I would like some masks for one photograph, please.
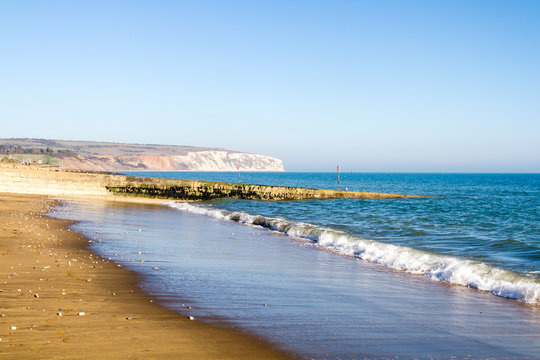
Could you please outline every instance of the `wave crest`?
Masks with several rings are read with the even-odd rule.
[[[466,286],[491,293],[498,296],[517,300],[533,304],[540,305],[540,284],[537,280],[524,277],[516,273],[480,262],[427,252],[404,246],[394,245],[352,236],[343,232],[306,223],[289,221],[281,218],[275,218],[253,215],[239,211],[232,212],[184,203],[170,201],[164,204],[177,209],[192,213],[264,228],[285,234],[289,236],[311,241],[315,245],[342,255],[352,256],[367,261],[383,265],[393,269],[426,276],[433,280]]]

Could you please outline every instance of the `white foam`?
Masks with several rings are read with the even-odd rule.
[[[347,235],[346,233],[306,223],[293,222],[280,218],[273,218],[236,211],[232,212],[185,203],[171,202],[164,203],[174,208],[191,213],[213,217],[219,219],[232,221],[248,225],[262,227],[304,240],[309,240],[318,246],[336,253],[355,257],[367,261],[383,265],[393,269],[426,276],[434,280],[470,287],[489,292],[495,295],[534,304],[540,305],[540,282],[513,272],[492,266],[485,263],[448,256],[431,253],[403,246],[394,245]]]

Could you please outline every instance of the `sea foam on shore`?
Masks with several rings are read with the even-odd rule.
[[[422,251],[405,246],[393,245],[348,235],[344,232],[311,224],[286,220],[282,218],[275,218],[249,214],[241,211],[230,211],[215,209],[203,206],[170,201],[165,204],[176,209],[192,213],[235,222],[251,226],[260,227],[285,234],[300,239],[327,250],[343,255],[352,256],[367,261],[380,264],[395,270],[424,275],[432,280],[443,281],[453,284],[465,286],[488,292],[501,297],[513,299],[536,305],[540,304],[540,285],[538,281],[513,272],[476,261]]]
[[[309,359],[352,358],[386,359],[391,358],[466,358],[473,354],[478,358],[534,358],[540,349],[534,340],[539,334],[540,308],[501,298],[482,291],[472,291],[462,286],[442,286],[426,277],[388,270],[376,263],[358,260],[353,256],[339,256],[331,251],[321,251],[310,239],[285,235],[285,229],[278,231],[253,224],[276,216],[267,215],[245,225],[219,216],[205,216],[171,207],[72,200],[59,210],[58,216],[80,221],[72,229],[87,234],[93,251],[139,274],[142,286],[156,301],[181,314],[202,321],[230,325],[257,335],[282,349]],[[247,208],[263,205],[278,212],[282,205],[294,206],[293,202],[278,203],[220,201],[194,205],[195,209],[241,205]],[[305,210],[311,203],[321,207],[321,201],[313,202],[295,202]],[[337,229],[333,226],[317,224],[324,228]],[[304,232],[315,229],[307,224]],[[252,214],[260,212],[243,210]]]

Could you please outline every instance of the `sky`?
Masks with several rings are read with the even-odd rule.
[[[0,1],[0,138],[16,137],[205,146],[264,154],[282,159],[287,171],[335,171],[337,164],[346,172],[540,172],[540,1],[171,1]]]

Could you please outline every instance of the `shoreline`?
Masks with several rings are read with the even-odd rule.
[[[94,253],[87,248],[89,239],[67,227],[75,222],[50,217],[46,215],[57,202],[45,196],[2,193],[0,197],[0,300],[0,359],[17,358],[71,358],[84,359],[107,358],[154,358],[225,359],[230,358],[289,359],[293,356],[275,348],[256,337],[233,328],[223,328],[212,324],[194,321],[157,303],[139,287],[140,276]]]
[[[382,268],[377,264],[338,255],[299,243],[296,239],[273,232],[189,213],[183,214],[172,208],[141,205],[135,207],[112,203],[71,202],[59,215],[82,222],[72,227],[96,242],[90,248],[142,275],[144,289],[159,296],[165,306],[181,313],[193,311],[197,318],[214,323],[216,318],[261,336],[307,358],[393,358],[398,356],[408,358],[465,358],[471,354],[481,357],[532,358],[538,347],[531,339],[538,335],[538,309],[476,290],[437,282],[425,277]],[[194,310],[187,310],[181,303],[192,306]],[[151,270],[156,264],[161,270]]]

